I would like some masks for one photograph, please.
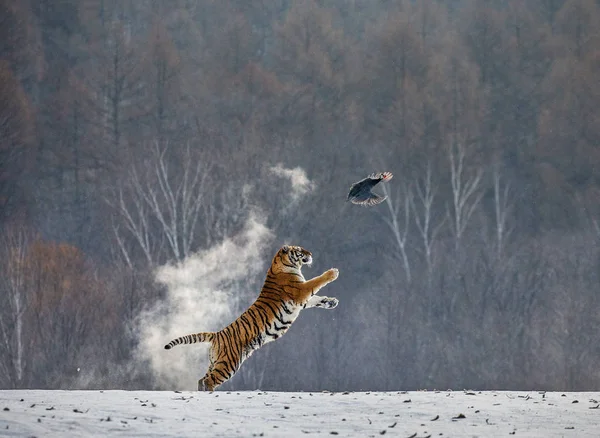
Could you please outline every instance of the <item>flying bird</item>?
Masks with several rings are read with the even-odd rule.
[[[388,197],[384,196],[381,196],[372,192],[372,188],[376,186],[381,181],[388,181],[392,179],[393,175],[391,172],[382,172],[378,173],[373,173],[366,178],[353,184],[350,189],[347,200],[355,204],[366,206],[371,206],[376,205],[384,201]]]

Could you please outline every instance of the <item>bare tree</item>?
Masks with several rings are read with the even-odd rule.
[[[29,366],[29,357],[26,352],[29,336],[25,331],[25,311],[28,306],[26,280],[27,274],[26,257],[29,238],[29,233],[21,227],[7,228],[3,230],[0,246],[1,257],[0,268],[0,317],[0,386],[18,388],[23,386],[26,378],[26,371]]]
[[[389,213],[389,217],[382,217],[391,230],[401,255],[405,274],[408,283],[412,282],[410,265],[406,250],[406,246],[410,222],[410,208],[412,200],[412,193],[410,188],[405,188],[403,196],[400,192],[396,198],[392,200],[392,195],[384,183],[382,187],[383,192],[386,197],[385,202],[388,208]],[[401,205],[403,208],[403,218],[399,220]]]
[[[194,157],[191,146],[187,144],[184,149],[181,161],[182,169],[173,169],[167,159],[170,148],[168,144],[163,147],[156,142],[153,147],[151,158],[139,165],[134,166],[126,183],[117,189],[112,198],[106,200],[120,215],[121,221],[112,225],[117,242],[125,260],[130,267],[134,264],[133,257],[125,242],[122,228],[126,229],[141,250],[148,264],[153,267],[158,263],[163,249],[167,251],[167,258],[181,261],[190,254],[198,236],[198,219],[202,210],[206,208],[205,201],[208,190],[207,186],[210,164],[201,157]]]
[[[507,217],[510,212],[511,208],[509,197],[510,195],[510,182],[503,183],[501,179],[501,173],[497,162],[493,167],[494,203],[497,253],[498,259],[502,256],[504,249],[506,240],[512,232],[512,227],[509,227],[507,223]]]
[[[466,152],[464,144],[460,142],[456,142],[448,147],[448,153],[450,164],[450,173],[452,193],[452,204],[450,209],[448,209],[448,216],[452,225],[452,229],[455,239],[455,249],[459,249],[461,240],[469,220],[479,203],[483,194],[479,189],[482,174],[481,169],[477,169],[473,174],[469,175],[466,166]]]
[[[431,164],[428,163],[425,177],[415,185],[415,191],[420,204],[417,207],[415,197],[411,197],[411,201],[414,211],[414,217],[423,245],[423,249],[427,266],[428,280],[430,284],[432,279],[433,255],[433,247],[439,232],[445,222],[444,218],[435,225],[432,223],[433,217],[433,207],[437,189],[432,182],[431,168]]]

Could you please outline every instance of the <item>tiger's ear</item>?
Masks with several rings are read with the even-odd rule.
[[[285,254],[287,254],[289,251],[289,247],[288,245],[284,245],[282,248],[282,252]]]

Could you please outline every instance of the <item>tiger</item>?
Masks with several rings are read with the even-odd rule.
[[[254,303],[229,325],[217,332],[202,332],[175,338],[163,347],[168,350],[177,345],[210,342],[209,355],[209,364],[207,372],[198,382],[198,391],[213,391],[231,378],[239,369],[243,362],[262,346],[279,338],[286,333],[303,309],[312,307],[330,309],[337,307],[339,299],[315,294],[328,283],[335,281],[339,275],[338,269],[332,268],[318,276],[306,281],[301,271],[303,265],[311,266],[313,260],[311,252],[299,246],[284,245],[277,251],[267,272],[263,287]]]

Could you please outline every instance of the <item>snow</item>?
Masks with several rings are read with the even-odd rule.
[[[388,392],[357,392],[331,393],[242,391],[238,392],[120,391],[2,390],[0,394],[0,437],[101,437],[108,436],[131,437],[244,437],[260,436],[271,437],[321,436],[362,437],[386,435],[396,437],[505,437],[514,435],[522,437],[597,437],[600,433],[600,392],[434,391]]]

